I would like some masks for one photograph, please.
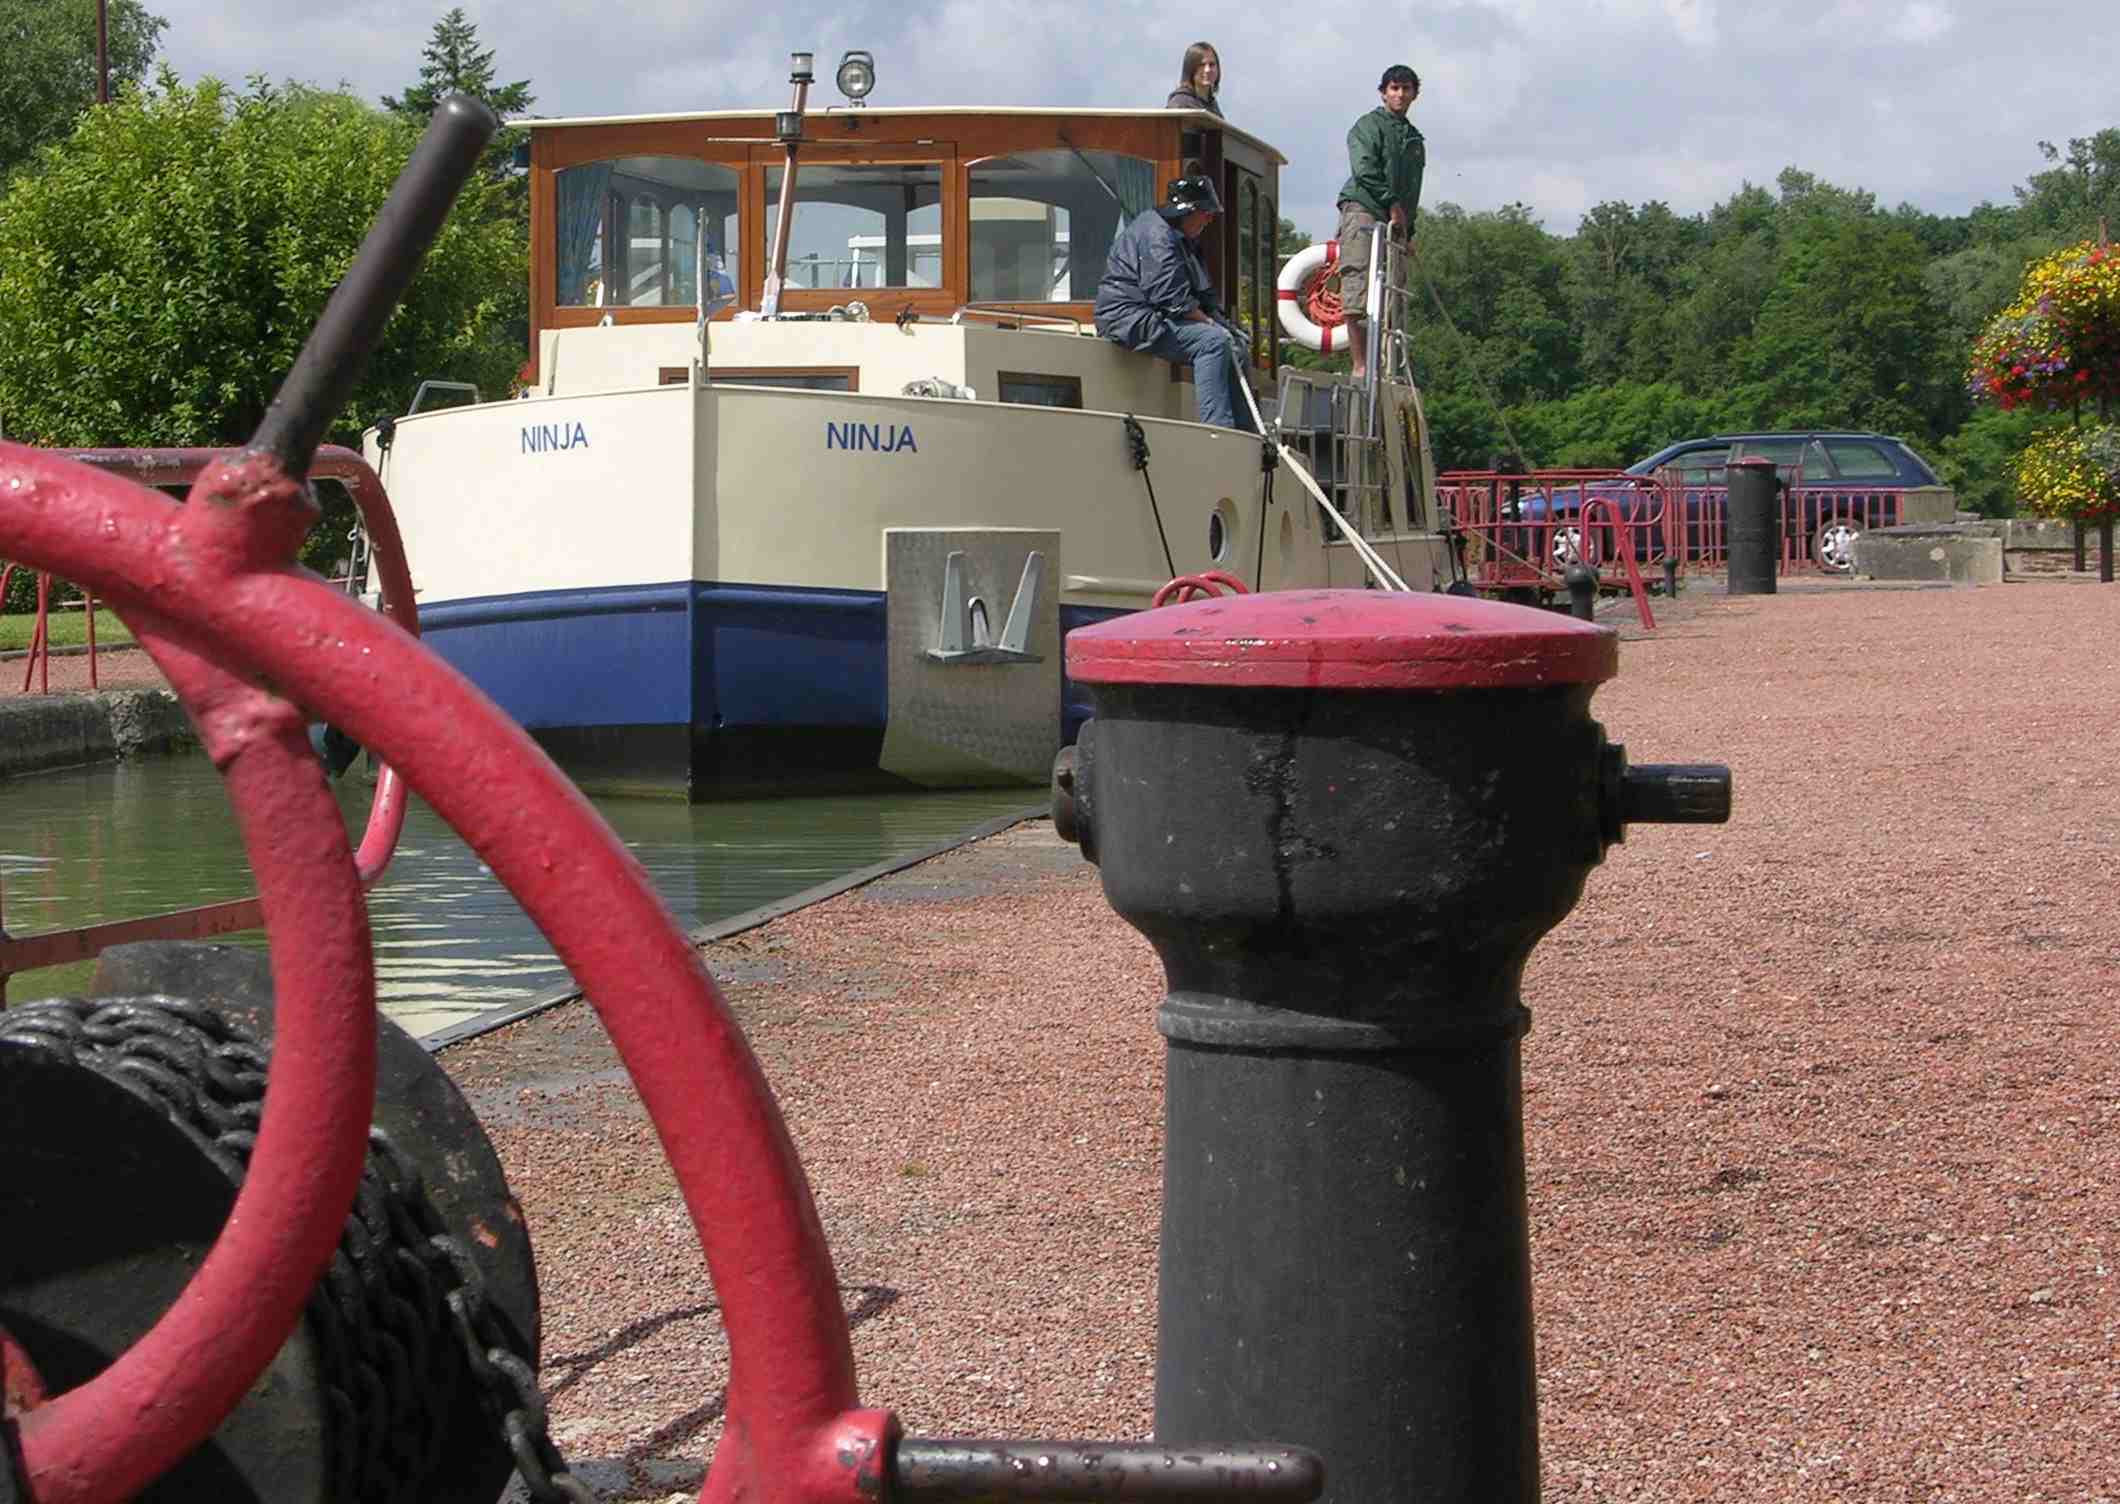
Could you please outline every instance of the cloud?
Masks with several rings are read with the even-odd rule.
[[[2027,0],[2014,7],[1977,7],[1951,0],[1473,0],[1403,0],[1293,12],[1267,6],[1209,21],[1123,0],[907,0],[798,1],[769,12],[720,0],[464,0],[503,80],[530,79],[542,114],[617,114],[784,106],[788,50],[816,51],[822,100],[834,100],[829,71],[849,46],[876,52],[879,104],[1142,106],[1160,103],[1197,28],[1222,52],[1230,117],[1286,152],[1282,211],[1315,236],[1330,232],[1348,125],[1375,102],[1375,78],[1387,62],[1409,62],[1425,80],[1415,117],[1430,145],[1428,204],[1449,199],[1475,211],[1522,200],[1560,234],[1597,201],[1661,199],[1690,214],[1793,164],[1835,183],[1947,213],[1998,199],[2041,165],[2034,142],[2087,135],[2116,123],[2108,62],[2120,49],[2120,9],[2103,0]],[[342,81],[367,98],[400,91],[416,78],[422,49],[448,0],[361,0],[290,24],[284,6],[264,0],[151,0],[169,22],[163,51],[182,74]],[[1997,88],[1997,80],[2029,78],[2040,87]]]
[[[1924,43],[1939,40],[1955,27],[1955,17],[1943,6],[1920,0],[1905,6],[1887,28],[1887,33],[1893,40],[1911,43]]]

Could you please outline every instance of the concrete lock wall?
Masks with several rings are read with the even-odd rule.
[[[1864,531],[1854,541],[1854,572],[1878,580],[1937,581],[1961,584],[2000,584],[2003,577],[2003,540],[1986,531],[1980,524],[1907,525]]]
[[[2064,519],[2026,517],[2001,519],[1985,525],[2001,537],[2005,569],[2020,574],[2066,573],[2074,569],[2075,532],[2073,522]],[[2098,569],[2100,542],[2096,527],[2085,529],[2085,568]]]
[[[106,761],[146,752],[166,751],[197,739],[177,696],[166,690],[128,690],[92,694],[12,697],[0,700],[0,776]]]
[[[1900,525],[1946,524],[1952,522],[1956,515],[1956,500],[1954,490],[1945,486],[1910,488],[1901,494]]]

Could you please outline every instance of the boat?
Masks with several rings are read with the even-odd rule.
[[[1073,628],[1149,607],[1173,578],[1214,572],[1251,590],[1370,585],[1442,589],[1451,573],[1421,408],[1388,305],[1375,317],[1377,379],[1361,385],[1289,364],[1276,315],[1280,152],[1234,123],[1193,110],[881,107],[862,99],[811,109],[809,55],[797,53],[792,109],[529,120],[530,350],[517,394],[407,412],[364,437],[402,526],[425,640],[526,728],[588,792],[708,798],[910,784],[936,787],[1039,783],[1088,710],[1064,676],[1061,642]],[[1188,171],[1209,174],[1227,207],[1203,240],[1222,303],[1248,338],[1249,382],[1267,437],[1196,422],[1190,372],[1096,337],[1090,303],[1117,231]]]

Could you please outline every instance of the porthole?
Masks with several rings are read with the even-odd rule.
[[[1234,556],[1238,531],[1238,521],[1235,506],[1229,498],[1219,499],[1209,519],[1207,541],[1210,558],[1216,565],[1228,562]]]

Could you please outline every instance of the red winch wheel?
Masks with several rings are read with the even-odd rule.
[[[74,580],[111,603],[177,690],[228,785],[267,921],[277,1020],[259,1132],[231,1212],[191,1280],[153,1328],[92,1379],[55,1396],[4,1331],[0,1343],[17,1446],[0,1464],[0,1496],[20,1477],[37,1504],[113,1504],[135,1497],[230,1416],[287,1338],[342,1232],[362,1172],[377,1078],[372,955],[361,886],[378,868],[368,840],[357,860],[305,729],[321,717],[398,771],[519,900],[593,1004],[655,1125],[704,1252],[731,1350],[722,1429],[702,1504],[932,1504],[972,1496],[1315,1499],[1324,1484],[1319,1459],[1289,1446],[1165,1448],[1151,1443],[902,1439],[889,1411],[858,1408],[846,1312],[809,1187],[764,1073],[696,952],[609,828],[525,732],[408,633],[292,563],[316,512],[304,488],[318,440],[498,123],[486,107],[459,95],[445,101],[248,448],[208,462],[184,505],[71,457],[0,441],[0,554]],[[387,503],[377,485],[368,517],[392,602],[412,601]],[[1160,593],[1245,591],[1237,578],[1215,571],[1175,580]]]
[[[247,450],[209,464],[185,505],[57,454],[0,441],[0,556],[50,570],[107,598],[177,689],[225,779],[259,885],[279,1017],[257,1145],[230,1217],[182,1295],[150,1331],[95,1378],[19,1416],[17,1459],[37,1504],[113,1504],[130,1498],[201,1442],[231,1412],[288,1336],[343,1227],[361,1172],[375,1087],[374,978],[360,876],[335,802],[307,742],[306,721],[322,717],[396,769],[465,840],[531,915],[594,1004],[657,1129],[705,1253],[731,1348],[724,1426],[704,1500],[860,1502],[879,1493],[893,1421],[886,1411],[857,1411],[851,1348],[835,1273],[796,1153],[758,1063],[696,953],[610,829],[523,730],[398,626],[292,564],[316,511],[302,484],[322,433],[499,122],[481,103],[457,95],[444,102]]]
[[[1239,595],[1249,593],[1249,589],[1240,578],[1223,571],[1209,570],[1198,574],[1177,576],[1159,588],[1152,599],[1151,609],[1205,597],[1216,597],[1226,592]]]
[[[260,883],[283,1015],[255,1160],[231,1221],[177,1307],[103,1375],[21,1418],[21,1456],[39,1504],[112,1504],[132,1495],[217,1426],[284,1340],[336,1238],[358,1178],[373,1087],[373,962],[356,873],[339,814],[305,738],[307,715],[323,716],[393,765],[464,838],[539,924],[595,1005],[659,1128],[718,1289],[732,1353],[727,1421],[706,1498],[857,1500],[859,1474],[878,1468],[888,1415],[854,1410],[853,1364],[835,1276],[805,1179],[761,1071],[697,955],[600,818],[519,727],[391,623],[286,562],[302,534],[303,491],[262,454],[215,466],[184,506],[48,453],[0,443],[0,551],[91,586],[109,599],[178,689],[223,773]],[[137,582],[156,581],[150,606]]]

